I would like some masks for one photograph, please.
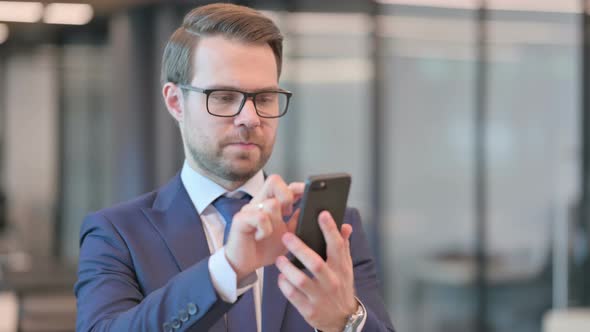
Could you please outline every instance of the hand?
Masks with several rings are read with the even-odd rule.
[[[335,222],[329,212],[323,211],[319,216],[318,220],[327,245],[327,262],[292,233],[283,234],[283,241],[288,250],[304,264],[314,277],[311,278],[292,264],[285,256],[278,257],[275,264],[281,272],[278,281],[279,288],[286,297],[295,307],[309,324],[319,330],[327,332],[332,331],[342,332],[344,328],[348,317],[356,311],[358,304],[354,292],[354,280],[352,259],[350,253],[350,244],[349,239],[352,232],[352,227],[345,223],[339,232]]]
[[[260,193],[255,197],[234,216],[228,240],[225,246],[225,257],[236,273],[238,281],[260,267],[272,264],[279,255],[284,255],[287,251],[280,238],[287,232],[293,232],[296,227],[299,211],[293,212],[293,204],[303,195],[304,184],[298,182],[287,185],[279,175],[270,175],[266,180]],[[293,214],[286,224],[283,217]]]

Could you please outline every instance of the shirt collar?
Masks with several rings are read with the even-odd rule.
[[[229,192],[218,184],[191,168],[185,160],[180,176],[183,184],[186,189],[189,196],[198,213],[201,214],[215,199],[224,194],[230,197],[238,197],[244,193],[246,193],[254,197],[260,192],[264,183],[264,175],[261,169],[243,185],[234,191]]]

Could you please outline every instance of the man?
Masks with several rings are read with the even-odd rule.
[[[279,175],[264,176],[262,169],[270,156],[275,139],[279,117],[285,114],[291,94],[278,86],[282,60],[282,36],[272,21],[250,8],[227,4],[214,4],[195,9],[186,16],[182,26],[172,36],[164,52],[163,65],[163,95],[167,109],[178,124],[183,141],[186,162],[180,173],[162,188],[126,203],[91,214],[85,220],[81,229],[81,246],[78,279],[75,288],[78,304],[77,331],[293,331],[393,331],[378,292],[374,266],[356,209],[348,209],[340,232],[328,211],[321,213],[318,220],[327,243],[328,260],[324,261],[293,234],[298,214],[292,207],[303,192],[303,183],[286,184]],[[308,270],[299,270],[284,256],[289,251],[305,265]]]

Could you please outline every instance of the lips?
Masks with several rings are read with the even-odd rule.
[[[235,144],[252,145],[258,145],[256,146],[260,145],[259,143],[251,141],[234,141],[236,142],[231,142],[227,144]]]
[[[257,147],[260,148],[260,145],[257,144],[252,142],[235,142],[233,143],[229,143],[228,146],[233,146],[246,149],[252,149]]]
[[[240,130],[227,136],[221,143],[221,146],[225,146],[227,147],[231,146],[245,148],[253,148],[257,147],[262,150],[264,140],[262,135],[252,130],[248,130],[244,128],[240,127]]]

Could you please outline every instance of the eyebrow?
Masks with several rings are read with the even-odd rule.
[[[272,91],[277,91],[282,90],[277,86],[268,86],[252,90],[245,90],[238,87],[226,85],[210,85],[212,86],[207,86],[206,89],[224,89],[241,91],[248,92]]]

